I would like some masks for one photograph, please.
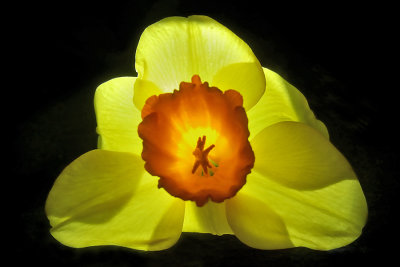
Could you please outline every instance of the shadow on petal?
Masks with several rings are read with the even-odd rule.
[[[71,222],[71,221],[80,222],[88,224],[103,224],[109,221],[118,214],[121,209],[128,203],[134,193],[133,189],[132,191],[126,194],[113,199],[106,202],[88,206],[83,209],[78,210],[73,212],[69,218],[54,226],[53,231],[58,229]]]

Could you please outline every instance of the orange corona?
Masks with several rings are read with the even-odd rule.
[[[243,105],[243,98],[237,91],[233,90],[222,91],[215,87],[210,87],[207,82],[202,83],[198,75],[193,75],[191,83],[181,82],[179,89],[173,92],[150,97],[146,102],[142,110],[142,121],[139,125],[138,132],[143,141],[142,157],[145,162],[145,169],[151,174],[160,178],[158,186],[163,188],[172,195],[181,199],[195,201],[198,206],[202,206],[209,200],[216,202],[221,202],[234,196],[246,182],[246,177],[253,167],[255,158],[248,139],[249,135],[247,118]],[[205,149],[206,140],[211,144]]]

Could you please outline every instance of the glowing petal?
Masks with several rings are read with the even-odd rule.
[[[228,221],[234,232],[244,242],[254,246],[254,242],[261,248],[263,241],[260,233],[261,229],[252,231],[249,227],[255,224],[263,225],[267,221],[273,225],[279,225],[284,224],[293,246],[303,246],[320,250],[328,250],[346,245],[358,238],[366,221],[367,211],[367,204],[360,185],[354,173],[344,158],[319,132],[300,123],[290,122],[282,122],[267,128],[254,138],[251,143],[256,155],[256,161],[252,173],[248,175],[246,184],[234,199],[227,201],[227,213]],[[237,218],[235,213],[243,210],[233,202],[241,199],[252,198],[247,202],[240,203],[248,206],[257,205],[257,210],[249,210],[249,216],[244,218]],[[240,236],[242,232],[247,233],[246,238]],[[266,237],[264,242],[272,242]],[[278,233],[283,233],[280,227]],[[279,240],[278,245],[282,244]]]
[[[150,81],[145,80],[141,79],[136,79],[136,81],[134,85],[134,96],[133,101],[138,110],[142,110],[143,107],[145,103],[148,98],[154,95],[159,95],[159,94],[163,93],[155,84]]]
[[[226,201],[226,210],[228,221],[236,237],[250,247],[261,249],[279,249],[293,247],[284,223],[276,213],[267,206],[264,202],[254,198],[250,195],[243,194],[239,191],[235,197]]]
[[[137,126],[141,121],[141,112],[133,104],[133,89],[136,78],[132,77],[122,77],[120,78],[116,78],[102,84],[97,88],[94,99],[97,122],[97,131],[100,136],[99,139],[99,148],[108,150],[124,152],[130,152],[140,156],[142,149],[142,140],[138,137],[137,130]]]
[[[46,204],[46,212],[52,226],[51,233],[58,240],[64,244],[73,247],[82,247],[100,245],[115,245],[144,250],[159,250],[167,248],[173,245],[179,237],[182,229],[184,212],[184,202],[172,197],[164,191],[157,188],[157,180],[143,170],[143,162],[139,157],[129,153],[114,152],[102,150],[94,150],[83,155],[69,165],[59,176],[49,194]]]
[[[150,81],[164,92],[170,92],[178,88],[181,81],[189,81],[194,74],[198,74],[204,81],[208,81],[212,86],[216,86],[222,90],[235,89],[245,96],[249,95],[249,99],[245,102],[246,108],[250,108],[262,94],[265,89],[265,79],[259,62],[247,44],[228,29],[211,18],[204,16],[191,16],[187,18],[181,17],[172,17],[164,19],[146,28],[141,37],[136,51],[135,66],[139,79]],[[146,90],[145,83],[136,85],[138,90]],[[228,75],[231,70],[234,75]],[[241,88],[232,87],[236,85]]]
[[[215,86],[219,88],[229,89],[233,89],[239,92],[243,97],[244,102],[243,105],[246,110],[250,109],[252,107],[259,101],[265,91],[258,88],[265,88],[266,81],[265,81],[263,72],[260,69],[259,63],[252,62],[254,63],[239,63],[233,64],[226,66],[218,71],[211,83],[214,87]]]
[[[303,123],[293,122],[281,122],[266,128],[250,141],[256,156],[254,169],[263,174],[286,186],[304,190],[319,188],[338,182],[344,179],[357,179],[350,165],[342,154],[330,143],[328,139],[319,132]]]
[[[352,242],[359,237],[366,220],[367,212],[366,201],[359,183],[356,179],[346,180],[315,190],[299,190],[288,188],[257,172],[253,171],[249,176],[246,184],[234,199],[227,201],[227,218],[234,232],[244,243],[249,244],[239,235],[240,231],[251,231],[251,237],[264,236],[257,231],[249,227],[255,224],[265,225],[267,223],[274,225],[285,225],[291,241],[294,246],[302,246],[318,250],[328,250],[344,246]],[[236,213],[242,210],[230,206],[232,200],[241,199],[243,195],[257,199],[258,210],[241,219],[240,223],[231,221],[237,219]],[[260,238],[255,240],[261,248],[263,240]],[[254,202],[243,202],[243,205],[252,206]],[[267,235],[264,242],[272,242]],[[282,233],[283,229],[279,228],[277,232]],[[240,229],[235,229],[234,224]],[[272,210],[274,215],[270,216]]]
[[[183,227],[183,232],[188,232],[209,233],[217,235],[229,234],[233,234],[233,233],[227,221],[226,217],[225,206],[225,202],[217,203],[209,201],[203,207],[198,207],[195,202],[189,201],[185,201],[185,215]]]
[[[295,121],[305,123],[319,131],[327,137],[329,136],[326,126],[320,121],[315,118],[314,114],[309,107],[307,100],[302,93],[276,73],[263,67],[266,81],[266,88],[265,92],[257,104],[249,110],[248,109],[247,115],[249,119],[249,129],[251,134],[250,138],[254,137],[266,127],[278,122],[285,121]]]

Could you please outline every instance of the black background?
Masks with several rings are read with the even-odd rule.
[[[7,245],[15,262],[23,261],[60,266],[299,266],[364,265],[371,262],[383,264],[394,256],[396,251],[391,242],[397,238],[396,203],[399,188],[397,110],[396,102],[398,87],[391,62],[395,62],[392,49],[394,37],[392,8],[382,3],[353,5],[337,2],[321,2],[317,4],[302,4],[243,1],[162,1],[121,1],[87,4],[78,3],[34,4],[15,6],[12,10],[14,17],[3,24],[9,31],[10,36],[4,43],[10,44],[12,48],[3,50],[4,56],[12,56],[6,80],[12,80],[11,86],[4,86],[3,107],[8,107],[3,114],[3,124],[11,135],[4,147],[7,156],[11,150],[10,164],[5,160],[4,169],[9,171],[4,180],[4,220],[9,223],[4,233],[11,237]],[[145,27],[165,17],[174,15],[187,16],[193,14],[208,15],[225,25],[247,42],[263,65],[277,72],[302,91],[318,118],[325,122],[330,132],[332,142],[348,158],[359,178],[369,205],[369,217],[363,235],[353,243],[343,248],[326,252],[300,248],[272,251],[255,250],[244,245],[233,236],[218,237],[204,234],[183,233],[175,247],[159,252],[144,252],[109,246],[75,249],[61,245],[49,235],[49,224],[44,212],[44,203],[54,181],[62,169],[78,156],[96,147],[97,140],[93,98],[96,86],[114,77],[136,75],[134,68],[134,54],[140,35]]]

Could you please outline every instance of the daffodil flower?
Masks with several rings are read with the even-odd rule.
[[[79,157],[63,170],[49,193],[45,208],[51,227],[51,234],[63,244],[73,247],[83,247],[101,245],[116,245],[141,250],[160,250],[168,248],[177,242],[182,232],[212,233],[216,235],[233,234],[241,241],[251,247],[261,249],[277,249],[301,246],[319,250],[329,250],[349,244],[359,237],[367,217],[366,201],[357,177],[346,159],[329,141],[328,132],[324,124],[315,117],[303,95],[280,76],[269,69],[263,68],[247,44],[225,27],[207,16],[192,16],[188,18],[176,17],[166,18],[148,27],[141,36],[137,49],[135,66],[139,76],[115,78],[99,86],[94,97],[99,137],[98,148]]]

